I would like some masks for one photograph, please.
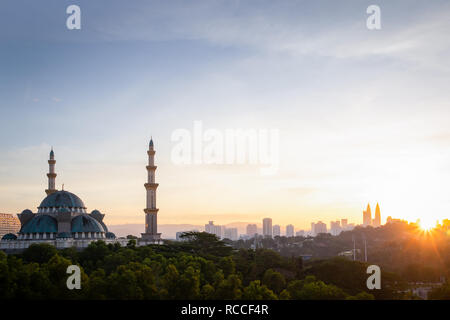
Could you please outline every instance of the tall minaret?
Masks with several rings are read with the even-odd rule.
[[[52,147],[50,154],[48,162],[49,166],[49,173],[47,174],[48,180],[48,189],[45,190],[46,194],[49,195],[57,191],[55,187],[55,180],[57,175],[55,172],[55,168],[56,160],[55,160],[53,148]]]
[[[161,234],[157,232],[157,214],[159,209],[156,208],[156,190],[158,185],[155,181],[155,172],[157,167],[154,163],[154,156],[155,154],[153,141],[151,138],[149,145],[149,150],[147,151],[148,157],[148,164],[146,168],[148,173],[148,181],[145,185],[147,195],[146,200],[147,205],[144,211],[146,215],[145,222],[145,233],[142,234],[142,238],[148,240],[159,240]]]

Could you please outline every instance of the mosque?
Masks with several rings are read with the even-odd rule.
[[[47,243],[59,248],[75,247],[79,249],[85,248],[93,241],[102,240],[108,243],[118,243],[123,246],[128,243],[129,239],[118,238],[111,232],[103,221],[105,215],[98,210],[94,210],[89,213],[85,204],[77,195],[66,190],[56,190],[55,154],[52,147],[49,157],[48,187],[45,191],[47,195],[37,208],[36,212],[26,209],[17,215],[20,221],[20,230],[17,234],[9,233],[4,235],[0,242],[0,249],[7,251],[23,250],[34,243]],[[145,231],[137,241],[137,245],[144,245],[161,242],[161,234],[157,232],[157,225],[156,190],[158,185],[155,181],[155,175],[156,167],[154,161],[155,152],[152,138],[149,143],[147,172],[149,180],[144,184],[147,194],[146,201],[148,206],[144,209],[145,217]]]

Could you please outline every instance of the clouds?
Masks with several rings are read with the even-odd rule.
[[[226,0],[133,1],[125,5],[123,1],[78,1],[82,14],[82,30],[73,33],[65,28],[66,8],[71,1],[30,2],[19,0],[2,5],[0,15],[0,81],[1,147],[9,152],[28,145],[45,146],[33,156],[26,152],[20,159],[3,155],[0,167],[12,169],[0,171],[0,178],[18,181],[16,189],[8,191],[9,197],[28,182],[24,175],[11,176],[14,172],[28,166],[27,174],[34,175],[35,185],[44,184],[48,143],[58,146],[58,168],[70,178],[63,181],[87,193],[83,197],[93,205],[109,212],[114,197],[113,214],[133,217],[140,211],[144,192],[140,178],[145,179],[145,147],[150,134],[156,135],[161,182],[161,208],[166,208],[162,219],[191,218],[203,223],[204,214],[233,212],[233,218],[255,213],[269,215],[275,212],[287,222],[309,224],[308,217],[326,219],[337,212],[360,219],[360,205],[376,199],[382,203],[382,210],[395,216],[400,210],[415,211],[413,204],[406,209],[397,205],[396,192],[402,204],[410,197],[423,194],[441,205],[440,213],[449,208],[439,187],[446,184],[438,179],[450,179],[446,165],[450,115],[449,70],[449,4],[444,1],[377,1],[382,11],[382,30],[370,32],[366,27],[366,1]],[[280,172],[278,176],[263,180],[256,171],[245,166],[179,168],[170,162],[170,134],[178,128],[192,128],[192,120],[202,120],[209,128],[272,128],[280,130]],[[308,218],[298,217],[295,213],[306,207]],[[80,172],[94,178],[95,184],[80,176]],[[126,200],[122,198],[123,184],[127,190]]]

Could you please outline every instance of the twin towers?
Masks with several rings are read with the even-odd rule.
[[[368,203],[367,208],[364,212],[363,210],[363,226],[370,226],[377,227],[381,226],[381,216],[379,204],[377,203],[375,211],[375,216],[373,220],[372,221],[371,209],[369,204]]]

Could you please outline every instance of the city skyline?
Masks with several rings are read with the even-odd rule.
[[[379,202],[383,209],[382,225],[388,216],[413,221],[420,219],[427,225],[446,218],[450,209],[450,201],[446,193],[450,186],[449,118],[448,61],[450,42],[447,32],[450,23],[446,14],[450,5],[442,1],[419,3],[381,1],[383,26],[379,31],[366,28],[366,5],[355,0],[346,2],[288,2],[281,5],[265,0],[256,9],[251,4],[241,2],[228,6],[222,3],[194,4],[187,10],[178,2],[140,2],[124,10],[119,2],[82,2],[82,30],[68,31],[65,24],[66,4],[56,2],[45,5],[30,2],[28,11],[13,2],[3,3],[0,15],[1,82],[0,125],[0,211],[14,214],[39,202],[47,168],[42,163],[52,146],[59,156],[57,190],[62,186],[80,195],[92,207],[105,208],[107,224],[141,223],[146,191],[142,187],[143,157],[150,135],[158,142],[158,205],[161,224],[188,223],[202,224],[212,217],[220,224],[236,221],[255,221],[264,216],[277,217],[277,225],[291,224],[306,229],[311,221],[335,221],[343,217],[360,223],[362,206]],[[173,138],[173,133],[183,129],[193,134],[196,121],[201,121],[205,133],[209,129],[221,132],[237,129],[276,130],[279,138],[277,173],[261,176],[259,164],[176,164],[171,156],[177,143]],[[20,20],[15,12],[23,12]]]

